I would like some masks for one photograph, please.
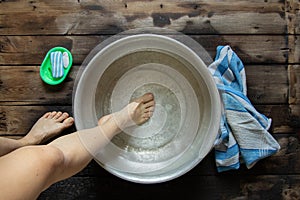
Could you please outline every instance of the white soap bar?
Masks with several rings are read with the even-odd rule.
[[[67,52],[64,52],[63,55],[63,64],[64,68],[67,68],[69,65],[69,57]]]

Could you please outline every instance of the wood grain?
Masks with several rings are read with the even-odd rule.
[[[285,104],[288,102],[289,88],[285,86],[289,85],[288,81],[288,77],[287,66],[283,65],[246,65],[245,67],[246,73],[246,77],[248,93],[248,97],[253,104]]]
[[[285,3],[281,1],[265,1],[261,0],[243,1],[194,1],[190,0],[184,1],[172,1],[170,0],[162,2],[157,0],[151,1],[124,1],[120,0],[112,1],[107,0],[99,1],[92,0],[84,1],[62,1],[55,0],[50,2],[28,1],[3,1],[0,6],[3,17],[1,21],[0,35],[13,35],[17,34],[26,35],[31,35],[84,34],[114,34],[126,30],[139,27],[149,27],[156,26],[174,29],[189,34],[261,34],[283,34],[287,31],[286,27],[287,25],[285,13]]]
[[[300,124],[299,126],[300,118],[300,75],[300,65],[289,65],[288,71],[289,73],[289,101],[291,113],[293,117],[293,121],[295,125],[296,128],[297,126],[299,131],[300,127]]]
[[[172,196],[178,199],[186,198],[187,199],[245,199],[296,199],[300,198],[299,191],[299,175],[267,175],[245,176],[238,175],[232,176],[220,175],[216,178],[212,176],[200,176],[196,177],[184,176],[170,182],[153,185],[140,185],[116,179],[115,177],[104,178],[100,177],[74,177],[56,184],[51,187],[41,195],[39,199],[64,199],[68,200],[75,199],[100,199],[104,196],[108,196],[112,199],[143,199],[168,198]],[[193,180],[197,178],[197,183]],[[110,192],[112,187],[114,192]]]
[[[42,104],[57,104],[55,105],[71,104],[72,100],[72,95],[74,79],[76,78],[76,67],[73,66],[64,82],[58,86],[52,86],[45,83],[41,80],[39,69],[41,68],[37,66],[2,66],[0,69],[0,104]]]
[[[66,104],[71,105],[72,101],[73,88],[80,66],[74,65],[64,82],[57,87],[48,85],[41,80],[39,73],[39,66],[0,66],[0,105],[15,104],[18,102],[22,104],[46,104],[59,105]],[[245,65],[246,70],[248,91],[248,96],[253,104],[288,104],[288,89],[289,91],[288,80],[287,67],[283,65],[277,65],[273,66],[267,65]]]
[[[28,133],[31,128],[37,120],[47,112],[56,111],[68,112],[72,117],[72,107],[70,106],[57,106],[53,105],[51,106],[47,105],[41,106],[27,106],[19,105],[17,106],[0,106],[0,136],[8,136],[12,135],[15,136],[23,136]],[[68,130],[68,132],[73,131],[75,130],[73,128]]]
[[[109,36],[0,36],[0,65],[40,65],[47,52],[52,48],[56,46],[62,46],[70,50],[74,59],[74,64],[81,64],[91,50]],[[288,62],[290,56],[295,56],[293,55],[289,55],[289,51],[293,51],[288,48],[287,38],[285,36],[277,35],[192,35],[191,37],[204,47],[209,54],[214,57],[216,53],[216,47],[220,45],[230,45],[237,53],[244,63],[248,64],[269,63],[277,63],[284,64]],[[293,63],[292,59],[289,63]]]
[[[241,169],[218,174],[215,167],[214,152],[210,152],[197,166],[186,174],[174,180],[164,183],[152,185],[141,185],[125,181],[109,173],[93,161],[82,171],[70,178],[55,184],[41,194],[38,200],[51,199],[100,199],[107,195],[112,199],[149,199],[164,198],[169,199],[171,194],[179,199],[300,199],[300,96],[299,88],[300,76],[300,0],[253,0],[245,1],[223,0],[189,0],[179,1],[167,0],[163,1],[153,0],[146,1],[138,0],[62,0],[43,1],[21,0],[8,1],[0,0],[0,136],[19,138],[28,132],[37,119],[46,112],[54,110],[66,111],[72,115],[72,97],[74,82],[81,64],[92,49],[107,38],[126,30],[147,27],[163,27],[179,31],[191,37],[204,47],[213,59],[216,55],[216,46],[229,44],[245,64],[247,81],[248,97],[258,111],[273,119],[270,131],[282,147],[279,152],[258,162],[253,168],[247,169],[242,164]],[[74,59],[74,64],[66,80],[58,86],[50,86],[42,82],[39,75],[39,68],[48,50],[56,46],[62,46],[70,50]],[[75,131],[75,125],[61,134],[68,134]]]
[[[276,136],[281,146],[281,150],[275,155],[260,161],[252,169],[247,169],[243,166],[237,171],[232,171],[221,173],[217,173],[214,163],[214,156],[212,152],[194,168],[183,176],[177,178],[171,181],[157,184],[149,185],[138,184],[126,181],[111,174],[101,167],[93,160],[83,171],[70,178],[53,185],[47,190],[41,194],[40,199],[48,198],[51,199],[97,199],[102,197],[103,195],[110,194],[110,199],[130,198],[133,199],[153,199],[157,196],[166,197],[171,193],[181,199],[183,194],[187,198],[216,199],[230,199],[234,198],[249,199],[288,199],[292,197],[298,198],[300,194],[298,192],[300,187],[299,180],[299,159],[300,154],[298,136]],[[114,192],[110,193],[112,187]]]

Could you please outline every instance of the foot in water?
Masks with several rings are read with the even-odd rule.
[[[98,120],[98,126],[88,129],[79,131],[78,136],[80,137],[81,141],[90,154],[96,157],[101,149],[109,143],[114,136],[118,134],[126,128],[133,126],[140,125],[148,121],[153,114],[155,105],[153,93],[147,93],[142,96],[135,99],[122,109],[119,111],[104,116]]]
[[[127,106],[117,113],[106,115],[100,118],[98,122],[98,125],[102,125],[112,118],[113,116],[117,123],[120,127],[120,129],[135,125],[141,125],[147,121],[152,117],[154,110],[155,106],[154,95],[151,93],[147,93],[142,96],[138,98],[132,100]]]

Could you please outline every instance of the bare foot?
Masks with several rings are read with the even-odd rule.
[[[100,118],[98,122],[98,125],[102,125],[112,118],[114,115],[114,118],[120,128],[120,129],[128,127],[134,125],[141,125],[147,121],[152,117],[154,111],[155,105],[154,97],[152,93],[147,93],[142,96],[133,100],[123,109],[119,112],[112,114],[106,115]]]
[[[52,111],[54,112],[48,112],[41,117],[33,126],[31,130],[29,132],[23,139],[28,144],[40,144],[62,132],[64,129],[68,128],[73,125],[74,121],[73,117],[69,117],[69,114],[65,112],[64,113],[60,112]]]
[[[112,138],[126,128],[130,126],[136,125],[140,125],[147,121],[153,115],[155,103],[154,101],[154,97],[152,93],[147,93],[142,96],[134,100],[122,109],[120,111],[101,117],[98,121],[99,126],[89,129],[82,130],[77,132],[83,144],[90,153],[92,155],[96,156],[102,148],[110,142]]]
[[[135,123],[135,124],[140,125],[144,123],[150,119],[150,117],[152,117],[154,111],[155,105],[154,97],[152,93],[147,93],[142,96],[133,100],[129,105],[132,105],[131,110],[128,110],[129,113],[131,118]]]

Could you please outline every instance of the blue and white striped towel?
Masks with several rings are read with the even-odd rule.
[[[256,110],[247,97],[246,78],[244,67],[242,62],[233,50],[228,46],[218,46],[215,61],[208,67],[213,76],[218,88],[221,98],[223,106],[220,127],[220,134],[216,141],[215,148],[215,158],[218,172],[236,169],[240,168],[240,161],[246,164],[247,168],[251,168],[256,162],[277,152],[281,147],[268,131],[271,124],[271,120]]]
[[[63,56],[62,52],[58,51],[54,51],[56,52],[51,52],[50,57],[51,64],[52,68],[52,76],[55,78],[59,78],[63,76],[64,75],[63,60]]]

